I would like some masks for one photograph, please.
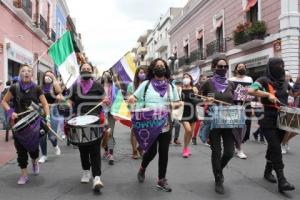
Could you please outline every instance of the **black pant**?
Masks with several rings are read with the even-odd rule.
[[[33,161],[39,157],[39,150],[37,147],[36,151],[32,152],[29,152],[20,144],[16,138],[14,138],[14,144],[17,151],[17,157],[18,165],[19,165],[21,169],[23,169],[27,168],[28,162],[28,152],[30,156]]]
[[[252,110],[250,109],[252,109],[251,106],[246,106],[246,115],[248,119],[245,120],[246,128],[245,136],[244,137],[243,142],[244,142],[250,139],[251,123]]]
[[[160,134],[157,139],[143,156],[142,164],[141,166],[145,169],[146,169],[149,163],[153,160],[157,153],[157,144],[159,143],[158,149],[159,157],[158,161],[159,169],[159,179],[165,178],[166,176],[167,169],[168,159],[169,146],[171,138],[171,134],[170,132],[166,132]]]
[[[100,160],[101,154],[100,156],[101,146],[100,148],[101,139],[98,139],[98,140],[92,143],[91,145],[79,146],[79,150],[80,154],[82,169],[85,170],[90,170],[90,167],[92,167],[92,173],[93,177],[97,176],[101,176],[101,158]]]
[[[272,162],[274,170],[275,169],[283,169],[284,167],[281,150],[281,141],[283,140],[285,133],[285,131],[274,128],[262,128],[261,126],[261,131],[264,135],[268,143],[267,151],[266,154],[266,158],[267,160]]]
[[[212,153],[211,158],[212,166],[214,174],[216,175],[216,173],[220,173],[222,170],[227,164],[233,156],[234,154],[234,137],[232,131],[232,129],[214,129],[210,131],[210,135],[209,136]],[[221,138],[222,136],[224,149],[223,151],[223,155],[221,156],[222,147],[221,146]]]

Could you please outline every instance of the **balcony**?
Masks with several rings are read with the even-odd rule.
[[[13,3],[14,7],[18,9],[16,9],[16,14],[19,16],[22,21],[29,25],[32,25],[32,2],[29,0],[14,0]]]
[[[167,49],[168,47],[168,40],[166,38],[162,38],[164,39],[161,39],[157,42],[156,47],[156,52],[161,52]]]
[[[137,54],[140,55],[145,55],[147,52],[147,48],[145,47],[140,46],[137,50]]]
[[[190,61],[190,57],[186,56],[184,56],[178,59],[178,66],[179,68],[185,65],[189,65],[191,62]]]
[[[198,49],[196,50],[192,52],[191,51],[190,58],[190,62],[192,63],[196,61],[204,60],[204,56],[203,49]]]
[[[221,53],[225,53],[226,51],[226,40],[224,39],[218,40],[220,39],[213,41],[207,44],[207,50],[206,48],[207,57],[213,56],[213,55]]]
[[[36,23],[36,33],[43,39],[47,39],[48,37],[48,24],[46,20],[41,16],[43,15],[40,15],[39,18],[39,23]]]

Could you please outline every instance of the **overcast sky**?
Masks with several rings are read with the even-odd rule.
[[[107,0],[86,0],[82,1],[76,0],[66,0],[69,8],[71,17],[76,18],[75,22],[78,32],[82,34],[84,48],[90,61],[99,67],[104,68],[109,68],[128,51],[129,51],[136,46],[138,37],[147,29],[152,29],[155,24],[161,15],[166,13],[169,7],[179,7],[184,5],[188,0]]]

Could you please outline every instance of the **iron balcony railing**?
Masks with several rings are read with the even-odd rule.
[[[40,22],[39,26],[42,31],[47,35],[48,31],[48,27],[47,22],[42,16],[41,14],[40,16]]]
[[[190,61],[191,63],[199,60],[204,60],[204,56],[203,49],[198,49],[196,50],[191,52],[190,55]]]
[[[207,44],[207,47],[206,52],[208,57],[213,55],[217,53],[225,53],[226,51],[226,40],[224,39],[220,39],[213,41]]]
[[[51,31],[51,39],[54,43],[56,40],[56,34],[54,30],[52,28]]]

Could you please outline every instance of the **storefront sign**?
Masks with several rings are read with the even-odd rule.
[[[269,55],[264,56],[258,57],[243,61],[241,62],[243,63],[248,67],[246,68],[251,68],[260,66],[267,65],[269,59]],[[231,69],[234,70],[235,65],[239,63],[234,63],[232,64],[231,65]]]
[[[8,59],[10,59],[22,64],[26,63],[31,65],[33,62],[33,55],[29,51],[20,49],[18,46],[14,45],[12,45],[9,43],[11,45],[8,45],[7,54]]]

